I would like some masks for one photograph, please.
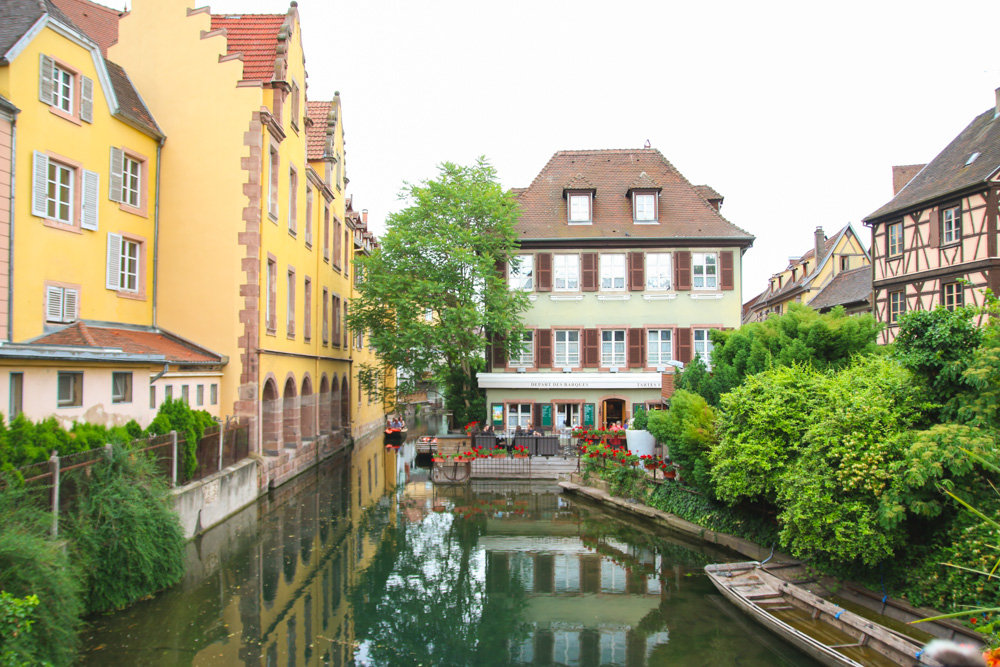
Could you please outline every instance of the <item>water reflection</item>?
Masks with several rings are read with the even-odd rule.
[[[734,615],[699,572],[705,563],[726,558],[725,554],[629,523],[595,506],[584,505],[557,494],[558,488],[507,482],[436,488],[416,461],[412,444],[395,451],[382,446],[381,439],[357,446],[351,454],[298,479],[188,546],[188,574],[179,586],[119,614],[94,620],[83,664],[204,665],[730,665],[812,665],[807,659]],[[411,426],[411,438],[424,431]]]

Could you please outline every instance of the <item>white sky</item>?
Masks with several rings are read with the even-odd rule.
[[[400,207],[396,196],[404,180],[417,181],[435,176],[435,165],[445,160],[465,164],[484,154],[495,164],[504,187],[526,187],[557,149],[640,148],[648,138],[693,184],[708,183],[725,196],[723,215],[758,238],[744,259],[744,301],[763,289],[767,278],[810,247],[817,224],[831,234],[849,221],[868,244],[871,235],[859,221],[891,198],[891,165],[928,162],[978,114],[993,106],[1000,81],[1000,1],[815,2],[623,1],[618,2],[518,0],[489,4],[472,0],[334,0],[300,0],[311,99],[328,99],[339,89],[344,103],[348,175],[356,209],[368,208],[370,225],[379,234],[385,216]],[[289,5],[281,0],[215,0],[212,13],[283,13]]]

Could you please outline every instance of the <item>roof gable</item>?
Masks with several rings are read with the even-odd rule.
[[[326,154],[328,130],[335,122],[329,118],[333,105],[333,101],[307,101],[307,116],[311,122],[307,128],[307,156],[309,160],[322,160]]]
[[[866,222],[901,212],[923,203],[989,180],[1000,167],[1000,118],[996,117],[996,108],[991,108],[972,121],[950,144],[915,176],[886,204],[865,218]],[[977,157],[970,162],[970,158],[977,153]]]
[[[100,48],[102,55],[107,56],[108,49],[118,42],[118,20],[122,13],[117,10],[86,0],[51,0],[66,16],[84,31]]]
[[[211,30],[226,29],[227,54],[241,53],[243,57],[243,80],[266,82],[275,78],[275,62],[278,57],[279,32],[289,15],[283,14],[211,15]]]
[[[552,157],[527,189],[515,191],[523,212],[517,227],[521,239],[582,238],[699,238],[730,239],[744,247],[751,245],[755,237],[726,220],[656,149],[559,151]],[[632,204],[627,195],[637,182],[650,189],[660,189],[658,224],[634,224]],[[568,225],[564,193],[568,189],[593,189],[595,193],[593,204],[593,225]]]
[[[223,357],[164,331],[146,328],[94,323],[88,324],[84,321],[79,321],[63,328],[28,341],[31,345],[46,345],[70,347],[82,347],[106,349],[119,349],[126,354],[137,355],[162,355],[166,361],[181,363],[212,364],[225,363]]]

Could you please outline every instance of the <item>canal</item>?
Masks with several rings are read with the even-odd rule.
[[[717,594],[701,570],[706,563],[733,559],[732,555],[641,524],[586,501],[560,495],[552,483],[482,482],[450,487],[432,485],[409,443],[396,453],[375,440],[322,465],[277,490],[188,545],[186,578],[172,589],[114,615],[91,618],[80,659],[83,665],[258,665],[290,667],[321,665],[402,665],[759,666],[816,664],[742,617]]]

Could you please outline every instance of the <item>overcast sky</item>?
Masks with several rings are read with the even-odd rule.
[[[402,183],[434,177],[438,162],[468,163],[485,154],[497,168],[504,187],[527,187],[555,151],[566,149],[639,148],[649,139],[693,184],[708,183],[725,196],[722,214],[757,237],[744,259],[744,301],[763,289],[768,277],[811,247],[816,225],[832,234],[850,221],[868,245],[871,233],[859,221],[891,198],[891,165],[928,162],[978,114],[993,106],[1000,81],[1000,1],[952,2],[710,2],[474,1],[301,0],[310,99],[329,99],[339,89],[344,105],[348,171],[355,208],[368,208],[371,227],[378,233],[386,216],[400,207],[396,196]],[[289,5],[279,0],[215,0],[212,13],[283,13]]]

